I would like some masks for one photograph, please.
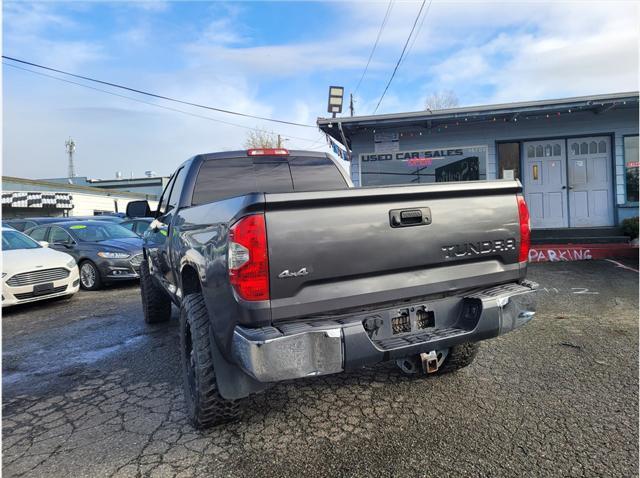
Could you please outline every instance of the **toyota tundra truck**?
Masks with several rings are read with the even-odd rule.
[[[503,335],[529,322],[535,314],[535,284],[526,279],[530,237],[529,215],[518,180],[437,183],[353,188],[343,168],[325,153],[279,149],[256,149],[199,155],[183,163],[170,178],[154,213],[145,201],[131,202],[127,215],[154,217],[144,236],[144,258],[141,265],[141,291],[144,320],[151,324],[170,320],[173,303],[180,310],[179,330],[185,401],[190,419],[199,428],[235,419],[242,399],[282,381],[343,372],[394,360],[405,373],[425,375],[446,373],[468,366],[476,356],[479,341]]]

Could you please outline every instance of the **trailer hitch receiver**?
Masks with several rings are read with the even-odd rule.
[[[435,350],[428,353],[421,353],[420,356],[423,372],[429,374],[434,373],[438,371],[440,364],[438,360],[437,352]]]

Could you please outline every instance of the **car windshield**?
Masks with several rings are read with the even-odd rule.
[[[140,237],[132,231],[116,224],[112,224],[103,222],[99,224],[75,224],[68,226],[67,230],[73,234],[80,242],[96,242],[113,239],[136,238]]]
[[[3,250],[33,249],[43,247],[35,241],[29,237],[19,232],[15,231],[3,231],[2,236],[2,246]]]

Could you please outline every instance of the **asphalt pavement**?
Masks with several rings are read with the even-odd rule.
[[[457,373],[439,377],[411,378],[392,365],[382,365],[351,373],[283,383],[245,402],[241,421],[205,431],[193,430],[185,416],[180,380],[176,310],[171,323],[154,326],[144,325],[137,283],[95,292],[81,292],[69,301],[55,301],[3,310],[3,424],[3,473],[4,477],[201,476],[309,477],[322,476],[449,476],[462,477],[491,476],[638,476],[638,273],[608,261],[533,264],[529,277],[541,284],[539,313],[524,329],[483,343],[474,365]]]

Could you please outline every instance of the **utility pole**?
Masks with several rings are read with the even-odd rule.
[[[354,110],[353,95],[354,94],[350,93],[350,107],[349,105],[350,111],[350,116],[353,117],[354,115]]]
[[[65,143],[66,150],[68,155],[68,178],[74,178],[76,177],[73,158],[76,148],[75,143],[70,136],[69,138]]]
[[[284,143],[285,142],[290,140],[287,138],[283,138],[279,133],[277,136],[277,148],[282,148]]]

